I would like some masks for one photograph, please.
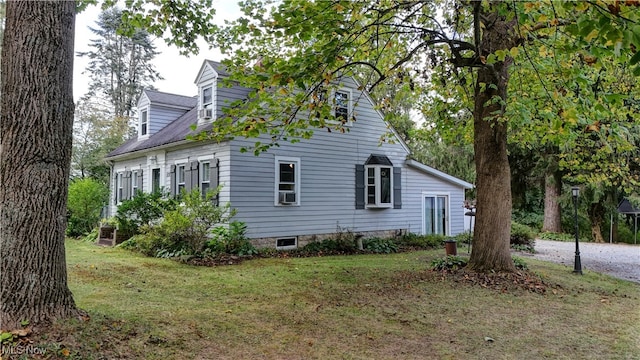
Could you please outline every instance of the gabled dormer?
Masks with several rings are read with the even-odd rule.
[[[146,89],[141,95],[137,103],[138,113],[137,130],[138,136],[138,140],[146,140],[152,135],[158,132],[166,126],[186,113],[196,107],[198,101],[195,97],[191,97],[166,93],[154,90]]]
[[[209,60],[205,60],[199,71],[195,81],[195,83],[198,87],[198,125],[203,125],[211,122],[216,118],[217,114],[218,101],[217,100],[217,82],[219,77],[226,74],[221,72],[222,66],[220,63]]]

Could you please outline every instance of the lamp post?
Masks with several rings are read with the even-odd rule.
[[[582,269],[580,256],[579,245],[579,238],[578,215],[578,198],[580,190],[579,187],[575,186],[572,189],[572,194],[574,202],[574,206],[575,214],[574,218],[575,220],[575,242],[576,246],[575,255],[574,268],[573,272],[582,275]]]

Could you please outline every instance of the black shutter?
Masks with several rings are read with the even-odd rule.
[[[193,161],[186,165],[185,166],[185,188],[187,192],[190,192],[191,190],[199,187],[198,176],[198,161]]]
[[[171,182],[170,189],[170,193],[172,197],[175,197],[176,195],[177,184],[176,183],[176,165],[171,165],[170,168],[170,184]]]
[[[219,159],[214,159],[212,163],[210,165],[210,174],[209,172],[210,178],[210,189],[216,189],[219,185]],[[219,205],[219,197],[220,199],[219,193],[216,193],[214,200],[214,204]]]
[[[138,178],[134,180],[137,181],[138,189],[138,191],[143,192],[143,170],[141,169],[139,170],[138,171]],[[134,194],[133,194],[134,196],[136,195]]]
[[[125,171],[123,175],[123,199],[128,201],[131,197],[131,191],[132,187],[131,180],[131,171]]]
[[[365,209],[365,169],[364,165],[356,164],[355,177],[355,200],[356,198],[355,205],[355,209]]]
[[[402,209],[402,196],[401,192],[402,187],[401,178],[401,173],[402,167],[393,167],[393,183],[394,209]]]

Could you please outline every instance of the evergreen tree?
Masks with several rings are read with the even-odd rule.
[[[122,27],[122,9],[112,8],[102,12],[97,22],[97,28],[89,28],[98,38],[91,41],[92,51],[78,53],[78,55],[87,57],[91,60],[85,72],[90,74],[91,81],[88,93],[83,98],[95,101],[103,101],[109,103],[115,117],[131,118],[139,96],[144,88],[150,88],[154,81],[162,79],[151,63],[158,53],[155,48],[148,33],[142,29],[138,29],[131,33],[126,35],[119,33],[118,29]]]

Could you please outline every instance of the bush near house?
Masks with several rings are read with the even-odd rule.
[[[156,191],[151,193],[147,193],[139,191],[135,194],[133,198],[124,201],[119,205],[115,216],[115,220],[119,231],[134,235],[140,233],[143,226],[149,226],[163,217],[166,212],[176,209],[178,202],[163,191]]]
[[[69,212],[69,216],[67,228],[67,236],[78,236],[88,234],[92,229],[98,225],[101,217],[101,210],[103,206],[108,200],[109,191],[106,186],[91,178],[75,179],[70,183],[68,191],[68,200],[67,207]]]
[[[257,253],[246,236],[246,224],[239,222],[229,222],[236,212],[230,208],[230,203],[220,207],[213,201],[220,188],[210,191],[203,197],[198,189],[182,193],[179,204],[165,208],[160,214],[158,221],[148,221],[150,217],[144,218],[139,214],[152,214],[155,220],[161,208],[154,202],[145,203],[141,201],[134,202],[131,207],[134,211],[123,212],[123,214],[137,214],[132,218],[122,216],[120,221],[140,233],[119,246],[124,248],[135,250],[152,257],[172,258],[187,255],[199,257],[212,256],[222,253],[241,255],[250,255]]]

